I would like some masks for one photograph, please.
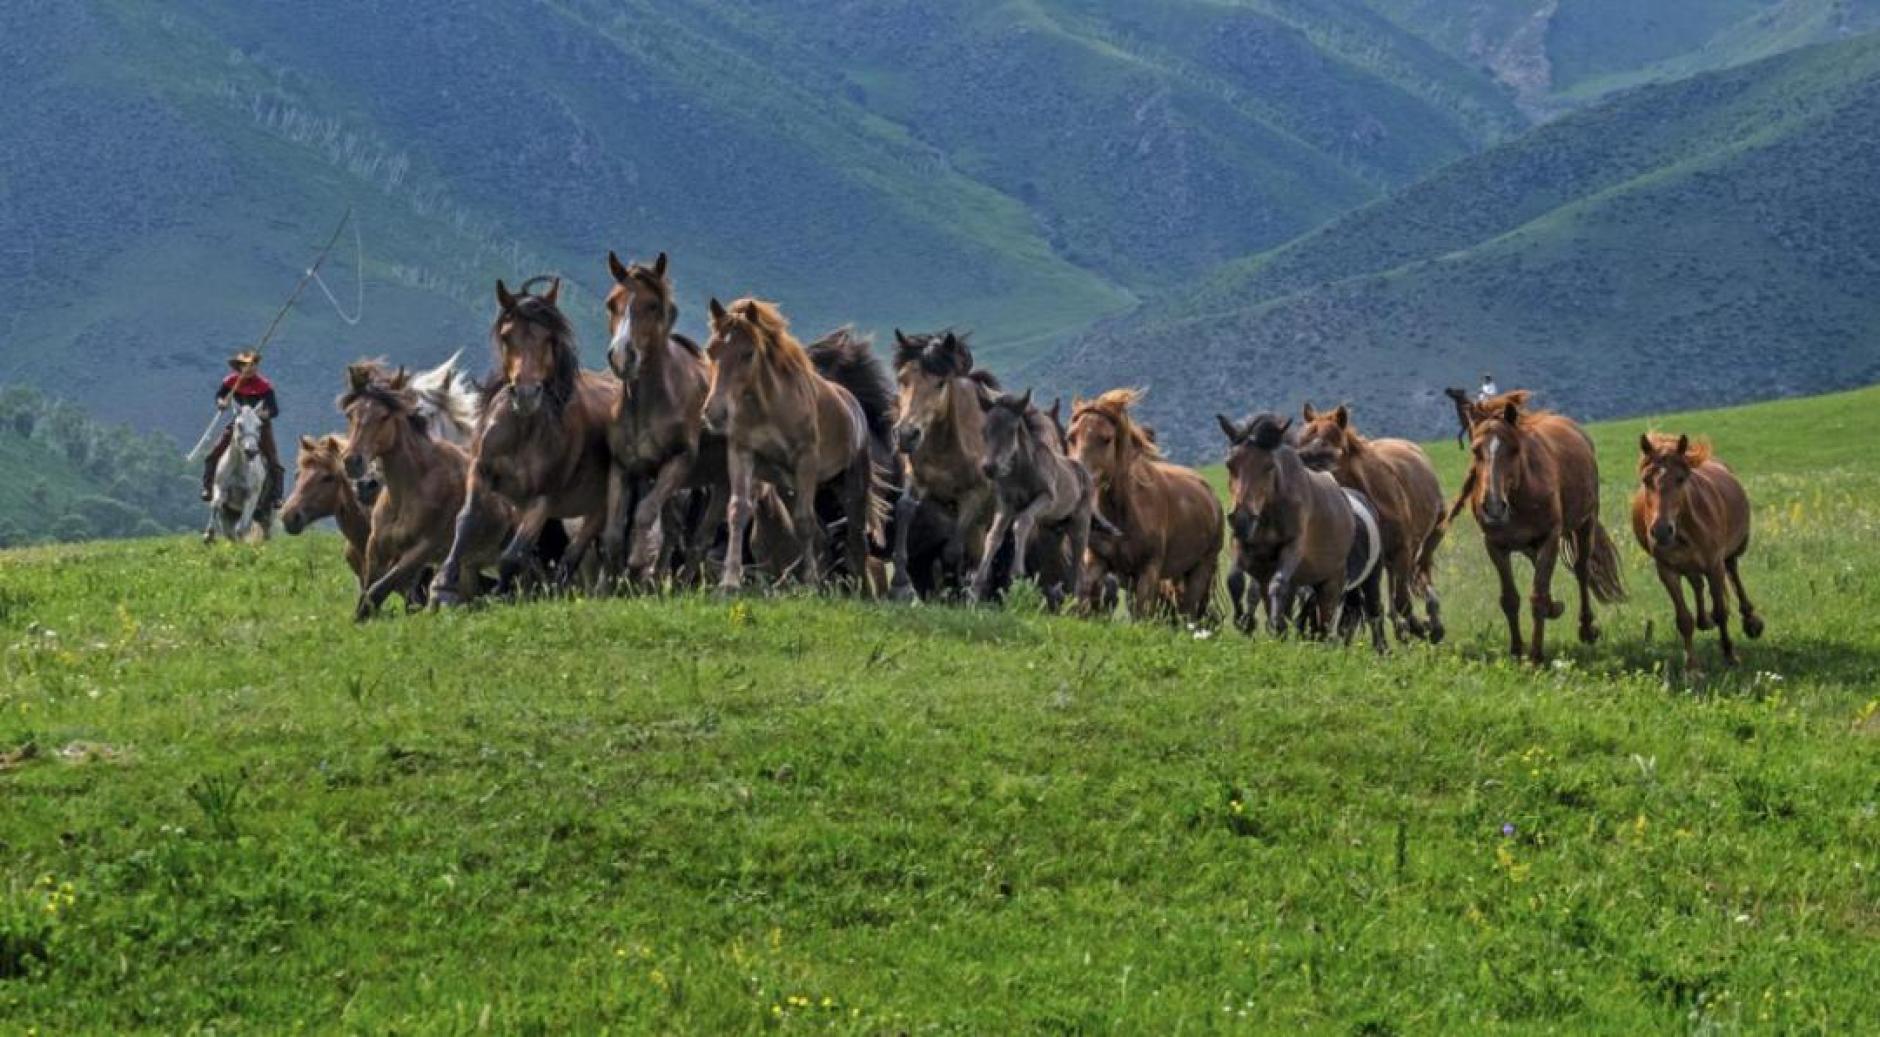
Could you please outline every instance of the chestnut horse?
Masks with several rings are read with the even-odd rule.
[[[361,363],[348,367],[349,389],[337,402],[349,422],[343,465],[348,478],[362,478],[370,464],[379,474],[384,487],[374,508],[354,619],[363,621],[373,615],[391,593],[398,592],[415,605],[423,571],[454,551],[462,561],[455,593],[464,599],[473,596],[478,586],[480,565],[495,562],[513,513],[506,503],[490,495],[465,504],[469,458],[459,446],[431,438],[404,370],[380,381],[375,365]],[[453,526],[461,512],[474,512],[484,536],[479,542],[453,544]]]
[[[1238,424],[1221,414],[1216,419],[1229,444],[1226,463],[1230,486],[1234,560],[1227,582],[1237,628],[1250,632],[1259,603],[1266,604],[1269,630],[1282,635],[1292,621],[1297,591],[1310,590],[1313,615],[1300,624],[1322,636],[1340,628],[1348,582],[1361,592],[1357,603],[1371,622],[1374,647],[1384,649],[1377,593],[1377,568],[1368,503],[1351,498],[1330,474],[1306,467],[1291,433],[1292,419],[1265,412]],[[1354,566],[1354,542],[1364,545]],[[1366,532],[1359,541],[1361,506]]]
[[[1165,581],[1177,586],[1177,612],[1199,622],[1207,617],[1222,542],[1224,519],[1221,504],[1206,480],[1198,472],[1166,462],[1150,431],[1134,421],[1131,410],[1143,395],[1139,389],[1112,389],[1090,401],[1075,401],[1068,438],[1074,456],[1092,475],[1098,489],[1098,514],[1119,532],[1092,539],[1085,582],[1093,599],[1111,572],[1130,584],[1132,616],[1140,618],[1158,614],[1169,604]]]
[[[1509,627],[1511,655],[1543,660],[1545,622],[1564,615],[1565,605],[1550,596],[1554,569],[1563,547],[1580,591],[1579,637],[1590,645],[1600,636],[1591,610],[1594,598],[1606,604],[1624,600],[1620,563],[1611,538],[1600,521],[1599,475],[1594,446],[1584,431],[1569,418],[1543,411],[1525,411],[1516,402],[1504,402],[1495,417],[1478,416],[1471,429],[1472,465],[1464,488],[1501,583],[1500,603]],[[1520,615],[1521,601],[1511,567],[1511,555],[1518,552],[1533,561],[1534,575],[1530,599],[1534,626],[1532,640],[1524,645]]]
[[[714,298],[710,302],[712,376],[704,413],[707,430],[725,436],[729,483],[728,540],[720,589],[732,593],[742,588],[745,536],[753,515],[753,480],[761,479],[778,487],[789,499],[792,523],[804,544],[800,573],[813,586],[821,581],[825,533],[817,512],[817,490],[831,483],[838,489],[848,575],[860,585],[867,581],[869,536],[879,531],[882,516],[870,415],[849,387],[823,376],[774,304],[746,297],[727,307]],[[837,357],[842,371],[867,373],[866,368]]]
[[[514,532],[502,554],[501,571],[506,584],[533,562],[538,539],[551,518],[577,518],[582,521],[561,566],[562,581],[571,580],[588,548],[606,524],[611,457],[607,434],[622,388],[613,377],[580,369],[572,327],[557,305],[560,280],[552,278],[545,292],[512,294],[500,279],[495,287],[499,309],[491,329],[498,370],[486,386],[483,410],[473,445],[467,488],[450,553],[436,575],[434,602],[454,604],[463,580],[464,555],[492,533],[483,523],[499,511],[482,500],[487,495],[514,507],[518,515]]]
[[[710,366],[697,343],[672,331],[678,312],[664,251],[650,264],[625,264],[610,250],[607,260],[615,283],[606,300],[611,340],[606,359],[622,386],[607,433],[613,461],[608,484],[608,515],[602,541],[605,555],[617,565],[622,559],[633,579],[644,581],[655,577],[666,533],[667,510],[676,493],[690,484],[700,456],[704,402],[710,385]],[[705,512],[714,515],[722,500]],[[722,482],[721,463],[714,481]],[[650,482],[644,494],[634,491]]]
[[[1053,419],[1033,406],[1030,390],[1018,398],[1005,394],[984,400],[986,453],[984,475],[995,488],[995,511],[971,586],[972,599],[981,600],[991,591],[998,548],[1009,532],[1013,539],[1013,580],[1026,574],[1034,530],[1042,525],[1047,534],[1036,565],[1047,599],[1055,609],[1064,595],[1081,604],[1085,597],[1084,563],[1096,510],[1096,483],[1082,464],[1064,454]]]
[[[1400,637],[1406,633],[1440,643],[1444,634],[1439,601],[1432,584],[1434,554],[1443,539],[1445,499],[1433,465],[1421,447],[1405,439],[1367,439],[1351,424],[1349,407],[1342,405],[1330,412],[1317,412],[1308,402],[1303,409],[1304,425],[1299,434],[1299,450],[1309,465],[1329,471],[1341,485],[1361,491],[1370,501],[1380,518],[1385,570],[1390,579],[1390,609],[1392,621]],[[1422,597],[1428,619],[1427,625],[1413,613],[1412,596]]]
[[[895,447],[908,458],[906,484],[895,505],[892,596],[901,601],[913,598],[915,590],[908,543],[923,508],[938,508],[949,531],[942,549],[942,563],[953,586],[964,585],[968,573],[979,569],[985,532],[992,519],[993,486],[982,468],[986,455],[984,402],[999,385],[989,372],[973,369],[973,358],[964,338],[951,332],[907,337],[897,328],[894,365],[899,386],[898,421],[894,428]]]
[[[1688,436],[1642,435],[1640,439],[1639,487],[1631,502],[1632,529],[1639,544],[1653,558],[1659,578],[1673,602],[1687,670],[1696,670],[1692,630],[1715,624],[1726,666],[1738,661],[1727,628],[1726,578],[1733,587],[1741,611],[1744,632],[1753,639],[1761,636],[1764,624],[1747,595],[1739,571],[1739,561],[1750,541],[1751,510],[1746,492],[1731,470],[1713,456],[1709,443],[1691,441]],[[1683,598],[1683,581],[1690,582],[1697,609],[1695,621]],[[1705,612],[1704,585],[1708,581],[1712,608]]]
[[[357,578],[363,574],[371,522],[370,510],[357,494],[354,481],[346,476],[343,457],[348,444],[342,436],[326,435],[318,439],[302,436],[299,441],[296,482],[280,513],[283,530],[289,535],[298,535],[313,523],[328,517],[333,518],[346,542],[345,559]]]

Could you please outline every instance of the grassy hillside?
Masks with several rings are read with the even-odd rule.
[[[1295,1029],[1372,1033],[1506,1030],[1873,1030],[1879,738],[1880,472],[1863,446],[1880,434],[1880,389],[1841,396],[1663,419],[1663,427],[1709,431],[1756,497],[1758,534],[1744,574],[1770,624],[1740,672],[1697,677],[1670,669],[1669,613],[1625,541],[1635,601],[1602,615],[1608,640],[1538,671],[1500,660],[1502,634],[1473,529],[1456,531],[1441,570],[1454,643],[1390,654],[1031,615],[784,599],[563,602],[353,625],[333,537],[221,551],[169,540],[0,553],[0,790],[0,1020],[46,1032],[75,1030],[920,1031]],[[1617,521],[1640,420],[1599,428],[1610,519]]]
[[[1880,198],[1872,178],[1847,173],[1880,162],[1869,116],[1880,97],[1880,33],[1628,95],[1460,163],[1290,244],[1230,266],[1201,284],[1096,331],[1038,368],[1073,386],[1149,383],[1156,414],[1167,415],[1345,395],[1394,430],[1432,434],[1451,419],[1441,386],[1472,383],[1487,368],[1509,383],[1543,386],[1574,412],[1599,415],[1825,390],[1880,378],[1880,301],[1871,290]]]
[[[107,427],[92,420],[75,404],[53,401],[23,386],[0,386],[0,548],[42,541],[69,541],[162,534],[189,527],[201,518],[189,465],[181,458],[181,450],[163,436],[142,436],[127,427]]]
[[[356,205],[365,245],[365,319],[352,328],[311,292],[274,347],[290,431],[313,430],[339,363],[372,352],[421,363],[482,342],[491,280],[558,269],[575,281],[574,310],[590,341],[597,337],[605,250],[673,253],[688,329],[697,331],[707,294],[774,296],[806,327],[974,326],[986,356],[1017,360],[1132,302],[1135,293],[1280,242],[1519,128],[1520,117],[1485,77],[1359,9],[1316,14],[1281,4],[1043,2],[832,8],[828,5],[583,0],[526,9],[480,0],[435,7],[357,0],[304,7],[201,0],[163,6],[92,0],[80,4],[29,4],[0,43],[1,136],[10,142],[0,193],[0,278],[16,288],[0,337],[0,376],[54,386],[86,370],[105,411],[182,437],[199,418],[188,405],[231,347],[254,339],[345,205]],[[355,261],[349,238],[328,273],[350,311]]]

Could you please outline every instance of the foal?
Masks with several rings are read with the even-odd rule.
[[[371,511],[358,497],[353,479],[347,477],[344,468],[345,438],[328,434],[318,439],[302,436],[299,443],[296,483],[281,511],[280,518],[284,533],[296,536],[313,523],[329,517],[334,519],[346,542],[345,559],[357,578],[363,576],[367,546],[371,528]]]
[[[1084,558],[1096,509],[1096,484],[1083,465],[1062,453],[1052,420],[1032,406],[1029,389],[1021,398],[1003,394],[984,402],[986,447],[983,474],[995,489],[995,511],[972,583],[971,598],[981,600],[990,591],[998,548],[1009,530],[1013,538],[1013,579],[1024,577],[1033,530],[1042,523],[1049,536],[1040,562],[1048,599],[1055,610],[1066,591],[1074,602],[1084,600]]]
[[[1727,628],[1728,614],[1725,579],[1732,585],[1741,611],[1744,632],[1753,639],[1760,637],[1765,625],[1746,594],[1739,571],[1739,559],[1749,545],[1751,512],[1746,492],[1731,470],[1712,455],[1709,443],[1648,433],[1640,437],[1639,487],[1632,500],[1631,514],[1634,536],[1655,562],[1657,573],[1674,605],[1678,630],[1684,646],[1686,670],[1696,670],[1692,629],[1716,625],[1726,666],[1738,662]],[[1696,620],[1685,604],[1682,582],[1690,582],[1697,609]],[[1704,607],[1704,583],[1708,581],[1712,606],[1707,614]]]

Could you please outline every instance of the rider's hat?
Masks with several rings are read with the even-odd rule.
[[[261,355],[258,351],[250,350],[241,350],[230,357],[228,363],[232,370],[240,372],[248,368],[258,365],[261,360]]]

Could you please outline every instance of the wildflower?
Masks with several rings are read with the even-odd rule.
[[[1244,813],[1244,803],[1237,798],[1230,801],[1230,808],[1233,814],[1240,815]]]
[[[1645,834],[1647,827],[1647,821],[1642,813],[1637,815],[1633,823],[1633,829],[1635,837],[1642,838]]]
[[[1500,830],[1501,834],[1504,838],[1511,838],[1515,836],[1517,832],[1517,828],[1515,824],[1511,822],[1504,822],[1501,826]]]
[[[661,969],[653,968],[649,975],[650,980],[658,987],[662,990],[667,990],[669,987],[668,979]]]

